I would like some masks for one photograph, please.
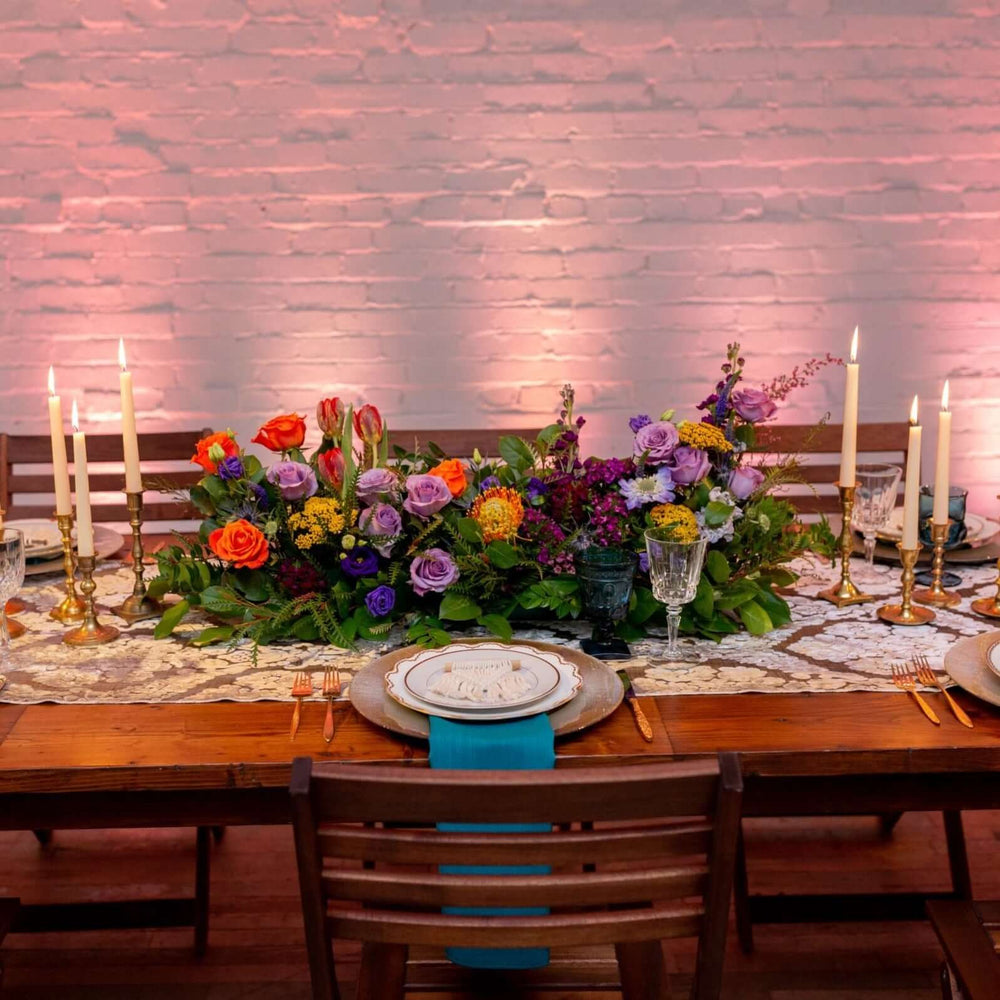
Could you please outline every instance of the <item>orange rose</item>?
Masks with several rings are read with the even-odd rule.
[[[231,563],[237,568],[257,569],[267,561],[269,554],[268,542],[261,531],[243,518],[229,523],[223,528],[217,529],[209,534],[209,546],[215,554],[225,561]]]
[[[301,446],[305,438],[306,426],[304,420],[296,414],[292,413],[275,417],[263,424],[252,441],[262,445],[273,451],[284,452]]]
[[[437,476],[445,481],[453,497],[458,497],[464,493],[468,484],[464,464],[458,459],[445,459],[426,474]]]
[[[196,454],[191,458],[191,462],[200,465],[208,474],[214,474],[217,470],[218,463],[225,458],[239,456],[239,446],[230,432],[221,432],[209,435],[197,442],[196,447]],[[208,453],[215,447],[212,456]],[[219,457],[220,447],[223,454]]]

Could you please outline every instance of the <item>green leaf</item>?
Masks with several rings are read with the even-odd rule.
[[[713,588],[707,576],[703,573],[699,579],[696,595],[692,604],[692,609],[697,616],[706,619],[712,618],[714,611],[714,605],[715,601]]]
[[[513,630],[511,624],[503,615],[497,614],[487,614],[478,618],[478,624],[485,628],[493,634],[506,642],[510,641],[513,635]]]
[[[241,573],[236,576],[236,586],[246,599],[255,603],[261,603],[267,600],[270,595],[267,575],[259,570],[253,570],[245,573]]]
[[[635,586],[630,602],[630,608],[627,618],[632,624],[638,626],[643,624],[659,610],[660,605],[651,591],[647,587]]]
[[[243,456],[243,464],[246,476],[251,478],[257,473],[263,470],[262,464],[256,456],[247,454]]]
[[[213,515],[216,509],[208,490],[202,486],[197,484],[190,487],[189,494],[191,501],[199,512],[207,516]]]
[[[747,446],[747,450],[753,450],[755,443],[756,433],[753,425],[745,422],[736,428],[734,434],[736,440],[742,442]]]
[[[499,569],[509,569],[516,565],[518,561],[518,556],[516,551],[510,543],[502,540],[495,540],[486,547],[486,553],[491,563]]]
[[[499,439],[499,451],[502,458],[511,466],[519,471],[523,471],[534,466],[534,457],[524,441],[515,436],[505,435]]]
[[[457,530],[464,540],[474,543],[482,541],[482,533],[478,524],[474,519],[467,517],[462,517],[456,523]]]
[[[482,613],[480,606],[464,594],[449,592],[442,597],[439,613],[440,617],[445,620],[462,621],[477,619]]]
[[[291,632],[297,638],[303,641],[316,641],[319,637],[319,630],[315,621],[312,616],[307,615],[297,621],[292,627]]]
[[[761,579],[777,587],[787,587],[793,584],[798,578],[798,574],[786,569],[778,567],[768,570],[767,573],[762,575]]]
[[[161,639],[170,635],[185,616],[190,607],[188,600],[181,600],[165,610],[160,620],[154,628],[154,639]]]
[[[537,436],[537,441],[547,449],[561,434],[565,430],[562,425],[555,423],[547,426],[541,430]]]
[[[694,510],[698,510],[702,508],[709,502],[710,490],[708,486],[701,481],[689,495],[685,505]]]
[[[720,501],[710,501],[704,508],[705,524],[709,527],[719,527],[725,524],[729,519],[734,509],[730,505]]]
[[[190,645],[200,647],[216,643],[227,641],[232,638],[234,629],[228,626],[217,626],[205,629],[190,641]]]
[[[620,638],[627,642],[636,641],[642,638],[647,634],[645,629],[640,625],[628,620],[624,620],[617,623],[615,627],[615,634]]]
[[[729,617],[721,613],[716,613],[708,623],[701,624],[702,628],[709,632],[723,634],[736,634],[739,630],[738,625]]]
[[[731,568],[728,561],[722,552],[713,549],[707,553],[705,567],[713,582],[720,584],[727,582],[731,575]]]
[[[715,607],[719,610],[729,610],[734,609],[756,598],[761,591],[759,587],[751,581],[742,579],[720,591],[715,600]]]
[[[774,626],[779,627],[791,621],[791,610],[787,602],[779,596],[763,588],[755,600],[768,614]]]
[[[203,591],[200,598],[200,604],[206,610],[212,613],[227,616],[242,616],[247,609],[239,602],[235,594],[231,591],[219,586],[212,586]]]
[[[228,499],[229,495],[228,488],[223,480],[215,475],[210,475],[203,478],[198,485],[202,487],[215,503],[217,504]]]
[[[161,575],[150,581],[147,587],[147,594],[154,600],[160,601],[172,588],[171,581],[168,577]]]
[[[738,612],[743,624],[752,635],[762,635],[772,630],[774,626],[770,617],[765,609],[755,601],[751,601],[739,606]]]

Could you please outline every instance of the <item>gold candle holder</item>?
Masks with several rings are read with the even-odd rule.
[[[162,610],[158,602],[148,596],[143,576],[144,550],[141,531],[142,521],[143,493],[139,492],[126,492],[130,526],[132,533],[132,545],[131,550],[135,580],[132,594],[112,611],[129,624],[159,616]]]
[[[73,646],[93,646],[107,643],[118,638],[120,634],[117,628],[101,624],[97,619],[94,597],[96,586],[93,577],[96,561],[95,556],[79,556],[77,561],[82,576],[80,588],[84,596],[85,609],[83,623],[63,636],[63,642]]]
[[[838,483],[843,522],[840,540],[841,566],[840,582],[819,593],[818,597],[834,603],[838,608],[856,604],[866,603],[874,600],[874,596],[862,593],[852,581],[850,573],[850,559],[853,549],[853,542],[851,521],[857,484],[846,486]]]
[[[918,541],[916,548],[904,548],[901,542],[897,544],[903,569],[901,578],[902,590],[901,604],[895,605],[886,605],[878,609],[877,614],[880,619],[892,624],[903,625],[921,625],[929,623],[936,617],[933,611],[925,607],[913,607],[912,598],[916,563],[922,547]]]
[[[27,606],[24,602],[16,598],[12,598],[6,603],[5,610],[9,637],[12,639],[17,638],[25,634],[26,630],[25,626],[14,618],[12,616],[26,610]]]
[[[997,592],[992,598],[983,598],[973,601],[971,605],[973,611],[984,616],[992,618],[1000,618],[1000,559],[997,560],[998,576],[996,582]]]
[[[952,521],[950,519],[942,524],[931,522],[930,529],[933,546],[932,582],[930,587],[916,590],[911,599],[920,604],[946,608],[957,606],[961,601],[961,597],[956,593],[946,590],[942,582],[944,563],[944,548]]]
[[[56,519],[62,538],[66,597],[54,608],[50,611],[50,617],[64,623],[72,623],[82,621],[85,615],[85,604],[76,593],[75,580],[75,569],[72,534],[74,519],[72,514],[57,514]]]

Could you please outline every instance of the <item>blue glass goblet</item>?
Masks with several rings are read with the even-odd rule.
[[[951,522],[947,539],[944,546],[946,551],[957,547],[963,543],[967,534],[967,527],[965,523],[968,491],[960,487],[952,486],[949,491],[948,516]],[[924,485],[920,487],[919,500],[919,541],[927,548],[933,547],[930,529],[934,498],[934,486]],[[946,570],[942,575],[942,585],[952,589],[962,583],[962,578],[956,573]],[[932,582],[932,574],[928,569],[916,575],[916,581],[924,586],[930,586]]]
[[[602,660],[630,659],[631,653],[628,644],[614,634],[614,624],[625,617],[632,591],[637,562],[637,553],[592,545],[575,553],[574,562],[584,613],[593,624],[592,637],[581,640],[581,648],[585,653]]]

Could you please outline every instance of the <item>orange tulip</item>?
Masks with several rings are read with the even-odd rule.
[[[317,422],[324,437],[338,439],[342,436],[345,413],[344,403],[337,397],[330,397],[319,402],[317,406]]]
[[[263,424],[252,441],[262,445],[273,451],[284,452],[301,446],[305,438],[306,426],[303,418],[296,414],[292,413],[275,417]]]
[[[218,557],[238,568],[257,569],[265,563],[269,556],[269,547],[266,538],[259,529],[244,519],[238,519],[210,533],[209,538],[209,546]]]
[[[464,493],[468,485],[464,464],[458,459],[447,459],[442,461],[436,466],[428,471],[429,475],[437,476],[445,481],[453,497],[457,497]]]
[[[366,445],[374,445],[380,443],[383,433],[383,424],[382,419],[377,408],[370,404],[364,404],[354,414],[354,427],[357,434]]]
[[[345,459],[342,451],[339,447],[327,450],[318,456],[317,464],[320,477],[331,485],[335,490],[339,490],[343,485],[345,472]]]
[[[240,449],[233,435],[229,432],[219,432],[207,436],[196,443],[196,454],[191,458],[191,462],[202,467],[207,474],[214,474],[217,470],[218,462],[222,460],[217,458],[219,447],[223,453],[222,458],[238,456]],[[209,453],[217,445],[214,456]]]

